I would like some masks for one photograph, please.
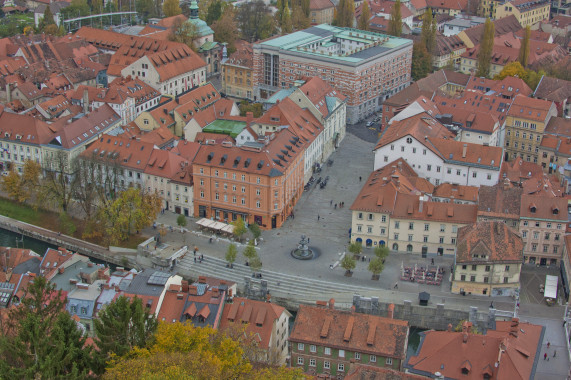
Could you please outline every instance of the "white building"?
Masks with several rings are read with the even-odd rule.
[[[435,185],[446,182],[467,186],[494,185],[498,182],[500,169],[503,158],[503,148],[454,141],[455,136],[443,125],[425,113],[421,113],[406,119],[394,122],[387,127],[374,150],[375,154],[374,169],[376,170],[399,158],[404,158],[421,177],[425,178]]]

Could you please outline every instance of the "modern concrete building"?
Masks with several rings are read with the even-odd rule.
[[[279,90],[293,86],[296,81],[304,78],[317,76],[347,97],[347,123],[353,124],[379,110],[384,99],[409,85],[411,79],[412,41],[400,38],[349,28],[341,28],[323,24],[287,35],[266,40],[254,45],[254,99],[267,99]]]

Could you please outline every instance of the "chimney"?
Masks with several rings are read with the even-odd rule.
[[[466,157],[467,149],[467,144],[465,144],[463,145],[462,158],[465,158]]]
[[[6,86],[7,99],[7,103],[10,103],[11,101],[11,92],[10,83],[7,83]]]
[[[449,323],[447,327],[447,331],[450,332],[452,332],[452,328],[453,328],[452,324]]]
[[[62,265],[61,267],[58,268],[58,273],[60,274],[64,273],[65,269]]]
[[[250,126],[253,120],[253,112],[248,112],[246,113],[246,117],[247,127],[249,127]]]
[[[388,305],[387,314],[387,318],[394,319],[394,311],[395,305],[392,303]]]
[[[83,101],[83,111],[86,115],[88,113],[89,109],[89,101],[88,90],[86,89],[84,89],[82,103]]]
[[[467,343],[467,342],[469,335],[471,329],[472,323],[467,321],[463,321],[462,325],[463,343]]]
[[[517,338],[519,330],[519,318],[512,318],[510,326],[510,335],[511,335]]]
[[[329,307],[330,309],[334,309],[334,306],[335,302],[334,298],[331,298],[329,301]]]
[[[503,189],[504,190],[508,190],[510,187],[510,182],[508,178],[506,178],[505,180],[504,178]]]
[[[206,277],[204,276],[199,276],[198,281],[198,283],[203,284],[204,284],[208,281],[206,281]]]
[[[423,195],[419,197],[419,213],[422,213],[423,211],[423,205],[424,197]]]
[[[188,293],[189,289],[189,285],[188,281],[182,281],[181,284],[182,289],[181,289],[183,293]]]

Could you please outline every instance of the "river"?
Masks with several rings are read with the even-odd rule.
[[[0,228],[0,246],[5,247],[15,247],[29,249],[42,256],[44,255],[48,248],[57,248],[57,246],[38,240],[23,236],[23,242],[21,241],[22,235],[6,230]]]

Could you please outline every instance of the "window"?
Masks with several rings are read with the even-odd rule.
[[[425,235],[423,237],[423,242],[426,243],[428,242],[428,237],[429,236]]]
[[[483,280],[484,283],[488,283],[489,279],[488,277],[484,277]]]
[[[431,169],[432,165],[427,165],[427,171],[431,171]]]
[[[400,225],[400,222],[399,221],[395,221],[395,228],[398,229],[399,229]]]
[[[439,243],[442,244],[444,243],[444,237],[442,236],[440,237],[439,238]]]
[[[485,271],[488,272],[491,270],[491,267],[488,265],[485,266]],[[509,269],[509,266],[508,267]]]
[[[302,343],[298,343],[298,349],[299,351],[303,351],[304,349],[304,344]]]
[[[304,363],[304,358],[302,357],[298,357],[297,360],[297,364],[299,365],[303,365]]]
[[[505,271],[508,272],[509,272],[510,268],[510,266],[508,265],[505,266]]]
[[[456,173],[457,176],[461,175],[461,170],[457,170]]]
[[[386,215],[382,215],[381,220],[384,224],[386,221]]]
[[[368,226],[367,229],[367,231],[370,235],[373,231],[373,227],[372,226]]]
[[[324,354],[327,355],[331,355],[331,349],[332,348],[326,347],[324,349]]]
[[[470,277],[470,281],[473,282],[477,281],[476,280],[476,276],[474,275],[473,275]]]
[[[363,213],[359,212],[357,218],[360,220],[364,219],[363,218]]]
[[[442,224],[440,226],[440,232],[445,232],[445,226],[446,225]]]
[[[466,275],[462,274],[461,277],[461,281],[465,281],[466,279]]]
[[[472,271],[476,271],[477,269],[477,265],[472,265],[471,267]]]
[[[355,352],[355,360],[360,360],[361,358],[361,354],[359,352]]]
[[[394,240],[399,240],[399,235],[400,234],[396,233],[394,235]]]
[[[316,366],[316,359],[313,359],[313,358],[309,360],[309,366],[314,367]]]
[[[411,242],[413,241],[413,235],[408,235],[408,241]]]
[[[424,231],[429,231],[429,224],[427,223],[425,224],[424,225]]]
[[[373,214],[368,214],[368,220],[371,221],[375,218],[374,217]]]
[[[413,230],[414,228],[414,223],[413,222],[409,222],[409,230]]]
[[[330,369],[330,362],[328,361],[324,361],[323,365],[324,369]]]
[[[386,358],[386,364],[388,365],[392,365],[392,358],[388,357],[390,358]]]
[[[374,363],[378,360],[377,359],[376,355],[370,355],[369,359],[371,360],[369,361]]]
[[[338,363],[338,371],[340,372],[344,372],[344,363]]]
[[[503,279],[503,283],[508,283],[509,279],[508,277],[504,277]]]
[[[345,356],[345,350],[341,350],[341,348],[338,352],[338,356],[341,358],[344,358]]]

